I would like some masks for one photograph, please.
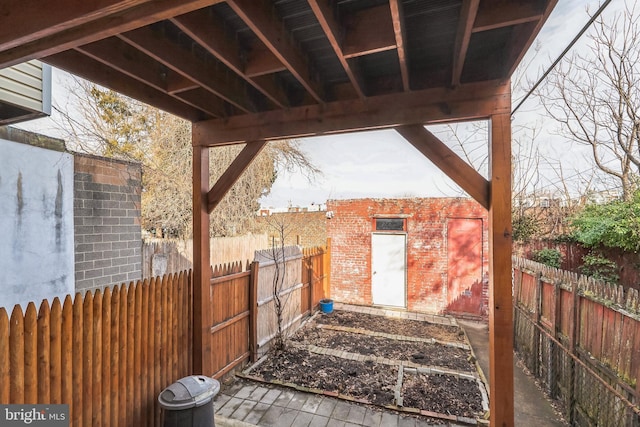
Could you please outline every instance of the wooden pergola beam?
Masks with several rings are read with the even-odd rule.
[[[361,100],[332,102],[321,106],[315,105],[294,108],[284,111],[274,111],[257,114],[232,117],[225,120],[214,119],[194,124],[194,134],[208,136],[197,140],[210,146],[238,143],[249,141],[279,139],[386,128],[409,124],[424,124],[426,118],[432,123],[457,120],[469,120],[488,117],[494,114],[510,112],[510,87],[502,81],[462,85],[453,89],[445,89],[441,88],[372,97]]]
[[[391,15],[394,31],[397,52],[403,88],[406,92],[410,90],[410,85],[408,61],[406,51],[406,37],[404,25],[404,16],[402,4],[399,0],[390,0],[390,5]]]
[[[492,426],[514,426],[514,421],[513,315],[512,283],[511,278],[512,235],[511,212],[511,123],[510,114],[500,114],[490,117],[490,165],[489,248],[489,342],[490,410]]]
[[[463,0],[454,50],[453,61],[452,84],[454,87],[460,84],[460,81],[469,44],[480,1],[478,0]]]
[[[227,0],[228,5],[235,11],[255,34],[293,75],[313,98],[318,102],[324,102],[322,89],[316,80],[310,75],[308,63],[297,47],[292,44],[281,23],[276,20],[267,10],[268,6],[263,0]]]
[[[342,47],[343,32],[339,23],[335,20],[332,9],[329,4],[324,0],[307,0],[310,6],[325,34],[336,55],[356,92],[360,98],[365,98],[364,87],[364,83],[356,65],[351,63],[343,54]]]
[[[110,4],[115,7],[99,7],[95,1],[87,2],[73,1],[73,5],[68,7],[55,1],[45,2],[25,2],[21,0],[11,0],[20,6],[5,9],[11,11],[11,18],[3,16],[4,22],[16,22],[16,26],[5,26],[8,33],[3,42],[4,47],[0,48],[0,68],[8,67],[26,61],[51,55],[128,31],[181,14],[222,2],[223,0],[179,0],[129,1],[102,0],[98,2],[104,6]],[[20,36],[21,32],[15,31],[16,27],[29,28],[26,38]],[[25,4],[32,4],[38,9],[36,14],[29,8],[25,8]],[[129,8],[119,8],[119,4],[129,3]],[[67,17],[61,16],[59,11],[66,11]],[[86,4],[88,10],[81,6]],[[53,18],[50,23],[47,17]]]
[[[439,139],[429,131],[420,125],[407,125],[394,128],[401,135],[473,198],[485,208],[489,209],[489,182],[472,167],[462,159]]]
[[[231,188],[244,172],[256,156],[260,153],[268,142],[264,140],[247,143],[246,145],[216,182],[207,195],[207,202],[208,212],[211,213],[220,202],[224,196]]]

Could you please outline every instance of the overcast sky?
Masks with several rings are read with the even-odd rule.
[[[301,206],[322,205],[329,199],[372,197],[378,198],[441,196],[463,196],[463,192],[418,151],[393,130],[386,130],[300,139],[299,143],[315,165],[322,171],[322,175],[311,183],[300,173],[281,173],[275,183],[270,194],[260,201],[264,207],[284,208],[290,205]],[[530,56],[533,48],[521,63],[530,65],[526,70],[519,70],[516,74],[524,72],[530,81],[534,82],[554,60],[588,20],[587,6],[592,13],[599,7],[600,1],[576,0],[560,1],[536,40],[541,49],[532,61]],[[540,107],[532,96],[514,117],[513,127],[524,124],[530,124],[541,120]],[[547,155],[560,158],[569,151],[566,146],[554,141],[548,135],[536,142],[541,145]],[[24,128],[52,136],[59,135],[50,119],[41,119],[19,125]],[[53,83],[54,103],[64,105],[64,73],[54,70]],[[471,133],[473,138],[479,140],[484,153],[474,153],[479,158],[486,158],[486,130],[469,125],[464,125]],[[454,147],[450,133],[440,126],[432,129],[444,142]],[[604,16],[610,16],[624,4],[624,0],[613,0]],[[514,107],[524,94],[522,89],[514,88],[513,99]],[[485,176],[487,170],[480,170]]]

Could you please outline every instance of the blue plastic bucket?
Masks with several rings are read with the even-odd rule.
[[[332,312],[333,310],[333,300],[329,299],[322,299],[319,301],[320,307],[320,309],[323,313],[328,314]]]

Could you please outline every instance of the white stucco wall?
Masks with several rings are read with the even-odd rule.
[[[15,304],[21,304],[24,310],[29,302],[33,300],[38,308],[42,299],[52,299],[57,296],[62,297],[74,291],[73,186],[73,155],[0,139],[0,307],[5,307],[10,314]]]

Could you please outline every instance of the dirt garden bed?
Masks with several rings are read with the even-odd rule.
[[[331,315],[318,314],[294,335],[284,351],[269,353],[257,364],[245,372],[246,376],[268,382],[287,385],[311,391],[430,416],[469,422],[482,416],[487,409],[486,394],[478,377],[470,348],[461,329],[456,326],[342,311],[334,311]]]

